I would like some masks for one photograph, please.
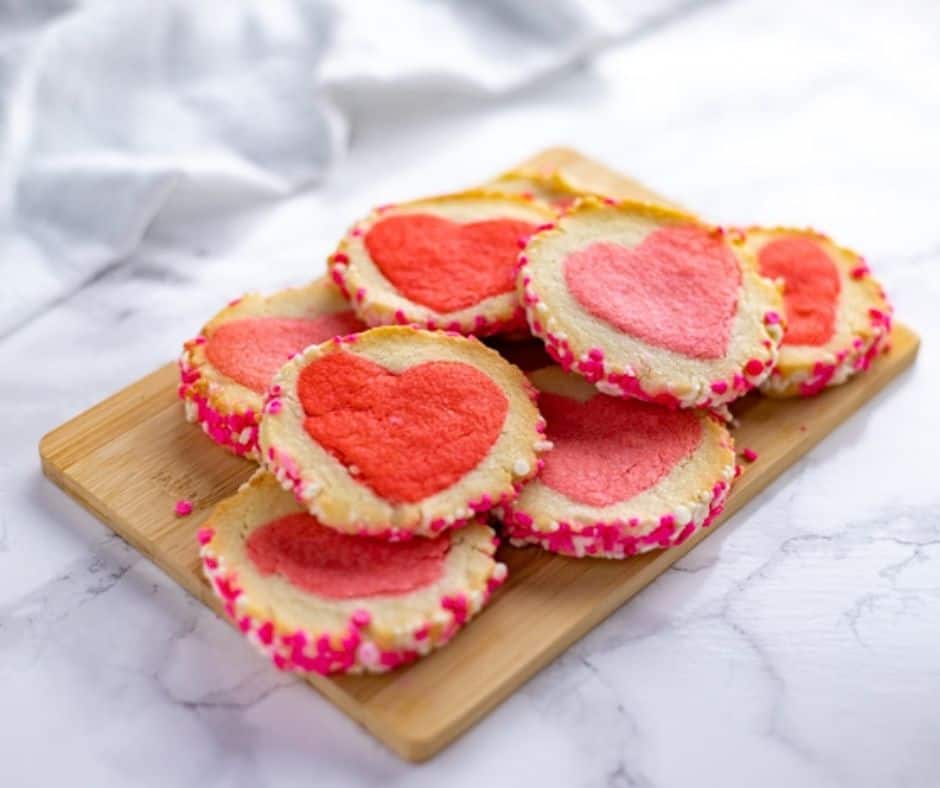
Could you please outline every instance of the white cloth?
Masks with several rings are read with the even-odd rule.
[[[129,256],[141,242],[154,219],[194,212],[209,216],[259,209],[317,182],[328,167],[369,124],[423,122],[439,102],[510,94],[586,59],[606,45],[684,4],[676,0],[488,0],[484,1],[356,0],[221,0],[101,0],[77,4],[64,0],[0,0],[0,322],[0,336]]]

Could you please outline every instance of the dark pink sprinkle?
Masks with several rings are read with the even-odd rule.
[[[726,381],[720,380],[712,383],[710,387],[713,393],[721,395],[725,393],[728,389],[728,385]]]
[[[257,633],[260,641],[265,645],[270,645],[273,640],[274,630],[272,621],[267,621],[258,629]]]
[[[340,252],[336,252],[333,257],[333,262],[341,264],[349,264],[349,258],[347,254]]]
[[[200,528],[197,532],[197,539],[200,545],[204,545],[211,541],[213,537],[214,533],[213,529],[206,527]]]
[[[352,613],[352,621],[353,625],[360,628],[367,626],[372,619],[372,615],[368,611],[363,608],[360,608]]]
[[[753,358],[748,360],[747,364],[745,366],[745,372],[752,377],[760,374],[764,369],[764,363],[757,359]]]
[[[193,510],[193,502],[188,499],[181,499],[176,502],[174,509],[176,516],[181,517],[188,516]]]

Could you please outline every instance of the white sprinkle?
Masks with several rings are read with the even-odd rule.
[[[368,667],[378,667],[380,659],[380,655],[378,647],[370,641],[363,641],[357,649],[357,658],[362,664]]]
[[[530,472],[530,465],[526,460],[519,458],[513,463],[513,471],[515,475],[520,477],[525,476]]]
[[[676,521],[679,526],[684,526],[692,520],[692,514],[688,508],[682,505],[678,505],[673,512]]]
[[[506,577],[508,573],[508,570],[505,564],[498,562],[493,565],[492,578],[498,582],[502,582]]]

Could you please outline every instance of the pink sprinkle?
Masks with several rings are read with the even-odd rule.
[[[346,254],[341,252],[337,252],[333,257],[333,262],[339,264],[349,264],[349,258]]]
[[[757,460],[759,455],[753,449],[749,448],[744,448],[742,452],[743,458],[749,462],[753,462]]]
[[[858,266],[852,269],[850,273],[853,279],[860,279],[865,277],[870,271],[868,267],[864,262]]]
[[[174,509],[176,516],[181,517],[188,516],[193,510],[193,502],[188,499],[181,499],[176,502]]]
[[[361,628],[367,626],[371,620],[371,616],[368,610],[360,608],[354,611],[351,618],[352,622],[356,627]]]
[[[765,315],[765,323],[772,325],[780,323],[780,315],[775,311],[768,311]]]
[[[716,381],[711,384],[711,390],[716,394],[720,395],[725,393],[728,389],[728,385],[726,381],[720,380],[721,381]]]
[[[264,622],[258,629],[257,634],[261,642],[266,645],[270,645],[273,641],[274,631],[273,623],[269,620]]]
[[[211,528],[202,528],[197,531],[197,539],[200,545],[204,545],[211,541],[213,537],[214,533]]]
[[[753,358],[747,361],[745,368],[745,372],[752,377],[760,374],[764,368],[764,363],[757,359]]]

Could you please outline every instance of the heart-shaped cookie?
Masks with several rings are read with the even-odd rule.
[[[626,501],[655,485],[678,464],[694,452],[702,440],[702,429],[698,416],[692,411],[669,410],[636,400],[620,399],[599,395],[584,401],[544,391],[539,398],[540,409],[548,423],[548,437],[555,446],[548,454],[539,481],[574,501],[598,507]]]
[[[794,236],[775,239],[763,246],[758,253],[758,261],[761,273],[771,279],[783,278],[784,282],[784,300],[787,324],[783,339],[783,345],[825,345],[835,333],[837,308],[841,286],[839,273],[834,261],[815,240],[805,237]]]
[[[434,540],[416,539],[398,543],[373,538],[347,535],[325,527],[308,513],[295,513],[278,518],[252,531],[246,542],[246,553],[262,575],[279,574],[300,589],[332,599],[342,599],[406,593],[429,585],[440,577],[450,541],[448,533]]]
[[[207,358],[216,369],[238,383],[258,393],[264,393],[274,375],[292,355],[313,344],[318,344],[337,335],[345,335],[363,330],[364,326],[350,310],[308,319],[269,317],[246,318],[224,323],[210,335],[206,348]]]
[[[348,468],[351,474],[387,501],[415,503],[447,488],[479,465],[501,433],[509,405],[507,397],[488,376],[471,365],[449,361],[432,361],[413,366],[398,375],[354,353],[341,352],[315,359],[300,372],[296,389],[306,417],[303,425],[309,435]]]
[[[722,238],[699,226],[667,225],[650,232],[639,245],[632,248],[605,241],[593,243],[568,255],[564,262],[564,277],[570,293],[589,312],[623,332],[651,345],[697,359],[715,359],[725,356],[735,316],[741,279],[739,263]]]
[[[364,243],[372,260],[389,282],[407,299],[442,313],[458,311],[475,305],[487,298],[511,292],[514,288],[514,271],[519,239],[531,234],[536,226],[523,221],[502,218],[461,224],[431,214],[411,213],[380,218],[366,233]]]

